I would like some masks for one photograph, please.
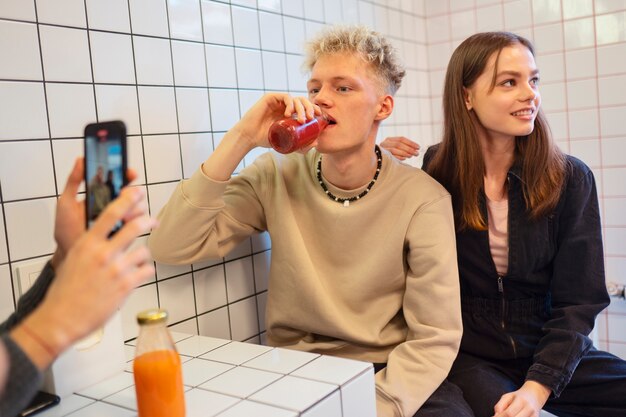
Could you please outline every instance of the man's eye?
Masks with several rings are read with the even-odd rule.
[[[316,89],[309,89],[309,94],[315,94],[319,92],[319,89],[315,88]]]
[[[343,86],[338,88],[338,90],[341,92],[346,92],[350,91],[350,88],[346,86]]]
[[[540,79],[538,77],[534,77],[536,78],[531,79],[531,85],[535,86],[539,85]]]

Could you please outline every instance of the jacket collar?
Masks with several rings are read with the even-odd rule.
[[[511,167],[508,172],[509,175],[512,175],[516,177],[521,183],[522,181],[521,175],[522,167],[520,162],[516,160]]]

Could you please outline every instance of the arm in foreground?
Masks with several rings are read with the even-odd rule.
[[[145,192],[138,188],[125,188],[115,202],[109,205],[92,228],[75,242],[57,269],[56,277],[50,284],[41,303],[6,335],[2,336],[5,349],[9,354],[9,372],[0,407],[0,415],[14,415],[27,404],[37,390],[41,376],[40,372],[46,369],[56,357],[75,342],[106,322],[119,307],[133,289],[142,283],[154,273],[147,247],[139,247],[130,251],[126,251],[136,237],[149,231],[156,223],[146,216]],[[126,220],[124,227],[112,238],[108,239],[109,231],[122,219]]]

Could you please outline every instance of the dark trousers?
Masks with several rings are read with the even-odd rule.
[[[461,390],[456,386],[445,379],[443,382],[414,415],[413,417],[475,417],[471,409],[464,399]],[[374,363],[375,373],[384,368],[387,364]]]
[[[626,362],[609,353],[592,349],[582,358],[569,383],[558,398],[550,398],[544,407],[546,411],[561,417],[626,417]],[[526,372],[531,364],[532,359],[501,361],[488,361],[468,354],[460,353],[453,366],[448,379],[460,388],[465,399],[477,417],[491,417],[494,413],[493,408],[503,394],[519,389],[524,382]]]
[[[474,417],[472,410],[464,399],[461,390],[455,385],[446,380],[444,381],[415,414],[413,417]]]

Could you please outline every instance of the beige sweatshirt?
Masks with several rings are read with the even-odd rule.
[[[394,416],[411,417],[447,376],[459,347],[462,326],[454,227],[450,196],[444,188],[422,171],[399,162],[383,150],[383,163],[379,178],[369,194],[346,207],[327,198],[316,178],[316,164],[320,154],[313,150],[305,155],[266,153],[228,182],[219,182],[206,177],[200,168],[189,180],[183,180],[159,215],[160,225],[151,235],[148,242],[155,260],[162,263],[183,264],[224,256],[243,239],[254,233],[267,230],[271,236],[272,249],[266,317],[267,341],[272,345],[379,363],[387,362],[387,368],[376,374],[377,409],[379,417]],[[355,195],[336,188],[326,182],[332,193],[338,196]]]

